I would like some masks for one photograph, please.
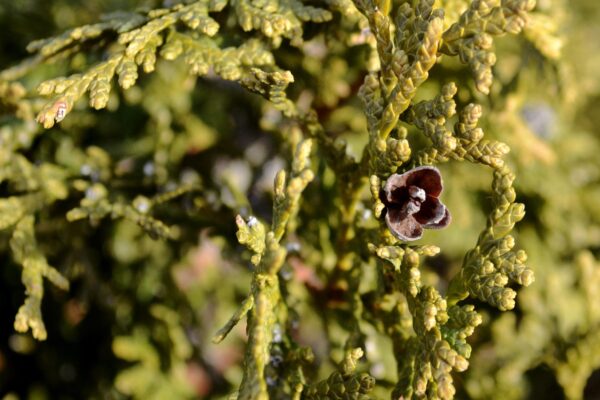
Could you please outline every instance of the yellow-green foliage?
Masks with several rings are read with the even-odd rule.
[[[591,74],[600,61],[591,15],[600,15],[600,8],[591,1],[497,0],[225,0],[149,1],[97,17],[100,1],[78,6],[54,0],[48,17],[63,31],[45,30],[51,37],[30,42],[28,58],[11,57],[0,73],[0,220],[6,273],[0,286],[14,322],[14,331],[0,334],[0,367],[20,379],[0,383],[0,391],[16,396],[38,390],[49,397],[298,399],[360,399],[545,398],[544,387],[562,388],[567,399],[582,399],[589,376],[600,367],[599,248],[600,240],[598,139],[595,135],[600,78]],[[424,165],[439,167],[444,181],[443,199],[454,219],[447,229],[427,232],[418,243],[408,244],[393,237],[385,222],[381,190],[389,175]],[[8,13],[44,15],[40,1],[0,7],[0,21],[10,27]],[[35,374],[14,365],[14,353],[26,354]]]

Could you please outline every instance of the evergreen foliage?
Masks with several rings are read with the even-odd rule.
[[[598,34],[599,7],[594,1],[492,0],[158,0],[115,2],[54,0],[46,2],[0,2],[0,46],[0,248],[4,265],[0,286],[0,393],[4,398],[265,399],[311,399],[594,398],[594,371],[600,368],[600,216],[600,168],[597,112],[600,89]],[[393,204],[381,196],[388,177],[432,165],[443,180],[444,193],[409,186],[422,202],[439,197],[453,218],[449,227],[413,236],[420,241],[408,243],[385,222]]]

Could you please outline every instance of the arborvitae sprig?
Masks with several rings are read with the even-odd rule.
[[[44,340],[48,337],[41,313],[41,303],[44,291],[44,277],[61,289],[68,290],[70,286],[68,280],[54,268],[49,265],[45,257],[38,247],[34,230],[34,216],[28,215],[20,218],[13,231],[10,243],[11,251],[16,262],[22,265],[23,269],[22,276],[22,281],[25,286],[26,299],[16,315],[14,325],[15,330],[19,332],[25,332],[30,328],[34,337],[39,340]]]
[[[363,351],[359,348],[350,350],[346,353],[344,361],[339,365],[339,370],[332,373],[327,379],[306,387],[302,398],[307,400],[332,399],[366,400],[372,398],[368,395],[375,383],[374,379],[366,373],[359,373],[355,372],[359,360],[363,355]]]
[[[527,287],[533,280],[533,272],[523,265],[527,258],[524,251],[513,251],[514,239],[507,235],[516,223],[524,217],[524,208],[522,204],[515,203],[516,195],[512,185],[514,176],[505,165],[502,157],[510,150],[504,143],[485,140],[483,130],[477,125],[482,113],[480,105],[468,104],[459,114],[459,120],[451,133],[446,127],[447,120],[454,115],[456,106],[453,99],[457,87],[452,83],[444,86],[442,93],[433,100],[421,102],[412,107],[408,116],[408,121],[416,125],[432,142],[432,147],[424,150],[417,156],[418,163],[443,162],[451,158],[487,165],[494,169],[494,179],[492,185],[495,209],[491,212],[488,222],[488,227],[480,236],[477,247],[466,256],[464,266],[459,276],[452,280],[451,291],[448,298],[452,301],[466,297],[465,288],[473,295],[503,310],[513,309],[516,292],[512,289],[506,287],[511,280]],[[463,284],[462,295],[455,292]]]
[[[207,75],[211,70],[223,79],[238,81],[246,77],[252,78],[251,68],[273,65],[273,58],[265,42],[258,40],[248,40],[239,46],[222,48],[214,38],[221,26],[208,14],[221,11],[226,5],[226,1],[211,2],[203,0],[185,5],[178,4],[170,8],[152,10],[144,15],[119,13],[108,15],[103,23],[76,28],[60,36],[33,43],[28,47],[30,51],[37,52],[44,58],[71,51],[77,52],[81,46],[111,32],[118,33],[118,39],[111,46],[103,45],[108,53],[107,60],[96,65],[84,72],[43,82],[39,87],[40,94],[55,96],[38,115],[38,121],[48,128],[61,121],[73,107],[76,101],[89,91],[89,105],[97,110],[107,106],[113,78],[118,76],[118,83],[125,90],[136,84],[140,65],[146,73],[154,72],[157,55],[171,61],[182,55],[193,73],[202,76]],[[302,21],[324,22],[332,18],[329,11],[311,6],[306,6],[296,0],[281,2],[250,3],[243,0],[236,0],[233,4],[240,26],[247,31],[257,29],[277,43],[284,37],[292,38],[299,44],[302,40]],[[189,29],[180,29],[179,23]]]
[[[33,336],[39,340],[45,340],[47,335],[41,314],[41,301],[44,293],[43,278],[47,278],[59,288],[67,290],[69,286],[68,281],[54,268],[48,265],[46,258],[38,246],[35,234],[35,215],[46,206],[67,197],[68,191],[64,181],[68,175],[65,170],[55,165],[49,164],[34,165],[20,154],[12,152],[10,146],[0,151],[0,181],[19,194],[0,199],[0,230],[12,229],[10,244],[12,255],[15,261],[23,267],[22,281],[25,286],[26,297],[24,305],[18,311],[14,325],[17,331],[24,332],[31,328]]]
[[[458,55],[461,61],[468,64],[474,76],[477,89],[484,94],[488,94],[492,83],[492,68],[496,61],[496,56],[492,49],[493,43],[493,36],[499,36],[507,33],[518,34],[528,22],[528,12],[534,8],[536,0],[510,0],[506,1],[494,0],[476,0],[471,2],[470,6],[461,16],[458,22],[452,25],[443,35],[443,41],[440,50],[443,54]]]
[[[456,114],[456,104],[454,99],[457,89],[455,83],[449,83],[442,88],[442,93],[433,100],[420,102],[412,107],[407,114],[407,121],[420,129],[432,141],[432,146],[421,151],[416,158],[416,164],[425,164],[439,162],[445,162],[450,159],[465,160],[476,163],[487,165],[493,168],[500,168],[504,166],[503,156],[507,154],[509,150],[508,146],[502,142],[483,140],[483,130],[477,125],[482,113],[481,105],[469,104],[460,111],[458,121],[455,125],[453,131],[448,130],[447,121]]]
[[[276,324],[285,326],[285,304],[281,297],[278,273],[284,263],[287,251],[280,243],[290,220],[297,212],[301,193],[313,178],[313,173],[310,169],[311,140],[303,140],[297,147],[292,162],[289,178],[283,169],[275,177],[274,190],[273,220],[271,228],[265,235],[265,226],[253,216],[247,223],[238,216],[238,240],[254,252],[253,261],[256,265],[253,277],[251,291],[242,306],[224,327],[212,339],[216,342],[221,341],[244,315],[248,313],[248,344],[244,361],[244,375],[238,394],[238,399],[268,399],[268,386],[265,376],[265,371],[270,359],[270,349]]]
[[[130,205],[120,201],[111,202],[109,198],[109,193],[106,187],[99,183],[88,185],[84,182],[80,182],[80,189],[85,189],[85,197],[80,201],[80,206],[69,211],[66,216],[68,221],[77,221],[88,217],[92,222],[96,222],[103,218],[109,216],[113,219],[122,218],[132,221],[144,229],[151,237],[158,238],[175,238],[178,234],[178,228],[170,227],[148,214],[154,206],[196,189],[196,187],[184,185],[170,192],[159,195],[154,199],[150,199],[144,196],[137,196]]]
[[[42,83],[39,90],[42,95],[55,95],[55,99],[44,108],[38,116],[38,120],[46,128],[52,127],[55,121],[60,122],[72,108],[75,102],[88,91],[90,95],[90,106],[96,109],[104,108],[108,104],[111,82],[116,73],[119,77],[119,85],[125,89],[131,87],[138,78],[137,65],[125,55],[128,48],[118,51],[107,61],[92,68],[83,75],[77,74],[67,78],[60,78]],[[172,60],[182,55],[185,61],[190,67],[192,73],[202,76],[207,74],[212,67],[215,73],[226,80],[238,80],[242,78],[242,68],[247,68],[255,66],[271,65],[273,61],[271,54],[263,48],[259,41],[248,41],[237,48],[233,47],[221,49],[215,42],[208,38],[199,38],[171,30],[159,55],[168,60]]]
[[[266,36],[271,38],[277,44],[284,38],[292,39],[294,43],[301,43],[303,30],[302,23],[307,21],[318,22],[322,22],[330,20],[332,16],[331,12],[320,8],[304,5],[301,1],[295,0],[274,1],[272,0],[250,1],[246,0],[234,0],[232,3],[234,7],[238,22],[244,31],[259,30]]]
[[[509,18],[501,28],[513,32],[521,29],[526,19],[525,13],[533,4],[507,3],[486,15],[488,3],[475,1],[460,20],[443,34],[444,41],[440,42],[442,14],[432,10],[432,2],[421,2],[414,8],[407,3],[400,5],[395,25],[397,39],[392,38],[392,22],[387,16],[389,5],[384,2],[376,7],[371,3],[358,2],[358,7],[367,17],[377,42],[381,71],[366,76],[361,92],[371,135],[364,160],[369,160],[374,213],[378,218],[384,207],[379,198],[381,179],[397,169],[411,155],[409,146],[399,158],[388,150],[389,141],[387,137],[400,119],[415,126],[431,141],[431,145],[413,157],[413,166],[444,162],[453,159],[487,165],[494,169],[494,209],[489,218],[488,227],[481,236],[477,248],[467,255],[462,271],[453,279],[448,297],[452,314],[446,314],[446,302],[434,288],[421,286],[418,258],[415,252],[406,247],[371,245],[371,251],[394,266],[398,274],[397,289],[405,295],[416,336],[391,334],[398,351],[395,355],[399,366],[399,381],[394,392],[394,396],[440,398],[452,398],[455,391],[450,373],[452,369],[463,371],[467,368],[470,349],[465,340],[482,321],[472,307],[458,307],[455,303],[471,294],[504,310],[514,307],[514,291],[506,286],[511,280],[526,286],[533,281],[533,273],[523,265],[527,257],[523,251],[513,251],[514,239],[504,237],[523,216],[523,206],[514,203],[515,197],[511,175],[502,158],[509,150],[504,143],[483,140],[483,130],[477,126],[482,111],[480,106],[471,104],[461,110],[453,132],[446,125],[456,113],[455,95],[458,90],[453,82],[442,87],[442,93],[432,100],[411,104],[416,88],[427,76],[427,71],[435,63],[439,43],[447,47],[447,42],[469,35],[469,31],[459,27],[474,24],[475,9],[491,18]],[[489,87],[492,77],[478,70],[477,84],[480,89]],[[404,32],[422,32],[417,36],[405,36]],[[384,267],[383,276],[395,275]],[[404,140],[406,132],[402,127],[399,137]],[[493,33],[500,34],[499,27]],[[475,265],[485,265],[484,269]]]
[[[267,72],[257,68],[252,68],[250,71],[251,73],[244,77],[241,82],[242,86],[252,92],[259,94],[269,101],[279,110],[285,115],[290,117],[295,116],[295,104],[288,99],[285,92],[288,86],[294,79],[292,74],[288,71],[283,71]]]
[[[262,42],[257,40],[249,40],[238,47],[221,48],[212,40],[208,38],[199,38],[173,31],[167,36],[166,43],[159,54],[168,60],[174,60],[182,55],[185,63],[189,65],[191,73],[201,76],[207,75],[212,68],[215,74],[224,79],[236,81],[241,79],[244,74],[249,73],[250,67],[269,66],[273,64],[273,57]]]
[[[443,337],[457,353],[466,359],[469,359],[471,355],[471,347],[467,342],[467,338],[473,334],[476,327],[482,323],[482,318],[475,310],[474,305],[465,305],[463,306],[453,305],[448,308],[448,322],[442,326],[441,332]]]
[[[432,100],[420,102],[414,105],[407,113],[407,121],[417,127],[431,142],[432,146],[422,150],[415,158],[417,164],[426,164],[447,161],[452,152],[456,150],[458,143],[457,139],[447,128],[447,121],[456,114],[456,105],[453,99],[457,91],[457,86],[453,83],[449,83],[442,88],[442,93]]]
[[[468,367],[469,352],[465,346],[465,338],[473,333],[475,327],[481,323],[481,318],[468,307],[462,312],[451,306],[452,314],[448,314],[446,301],[434,287],[422,285],[419,264],[419,255],[436,255],[440,250],[434,246],[407,247],[403,246],[390,246],[378,247],[371,245],[371,251],[386,262],[382,265],[383,280],[391,279],[392,285],[386,285],[384,290],[396,289],[403,294],[407,301],[408,311],[412,317],[412,334],[392,335],[396,351],[395,356],[398,363],[398,382],[392,396],[439,398],[448,399],[453,397],[455,391],[450,374],[452,370],[463,371]],[[397,324],[401,321],[390,320],[388,324]],[[452,332],[453,337],[447,337],[447,332]],[[465,317],[465,313],[472,313],[471,317]]]
[[[440,10],[433,10],[433,0],[423,0],[414,8],[405,3],[400,6],[395,28],[395,37],[392,32],[392,18],[388,15],[391,11],[389,2],[385,2],[381,9],[373,1],[357,1],[356,6],[368,18],[371,30],[376,37],[381,70],[378,74],[378,79],[370,75],[366,77],[361,92],[369,125],[369,133],[370,137],[363,163],[368,163],[369,176],[375,174],[383,177],[392,172],[411,155],[405,142],[387,138],[397,124],[401,114],[409,107],[418,87],[427,79],[429,70],[436,63],[438,46],[441,39],[443,15]]]
[[[533,272],[523,264],[528,258],[523,250],[514,251],[514,238],[508,234],[516,223],[524,217],[524,208],[522,204],[514,203],[515,195],[512,185],[514,177],[506,167],[501,167],[494,172],[494,179],[492,185],[494,196],[494,209],[488,219],[487,227],[481,234],[478,240],[477,246],[466,255],[461,272],[451,281],[448,296],[451,303],[464,298],[470,294],[497,307],[502,310],[514,309],[516,292],[507,285],[512,281],[524,286],[530,285],[534,279]]]

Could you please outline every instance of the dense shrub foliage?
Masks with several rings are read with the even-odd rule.
[[[600,142],[598,136],[600,85],[599,5],[593,0],[287,0],[9,1],[0,1],[0,246],[3,265],[0,286],[0,393],[5,398],[270,399],[450,399],[595,398],[599,392],[596,369],[600,368]]]

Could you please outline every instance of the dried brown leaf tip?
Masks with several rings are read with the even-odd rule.
[[[439,199],[443,186],[441,175],[437,168],[430,166],[421,166],[401,174],[393,174],[388,179],[381,194],[381,199],[385,207],[385,219],[388,227],[397,239],[405,241],[412,241],[422,238],[423,228],[432,229],[440,229],[446,227],[451,222],[451,216],[449,211]]]

